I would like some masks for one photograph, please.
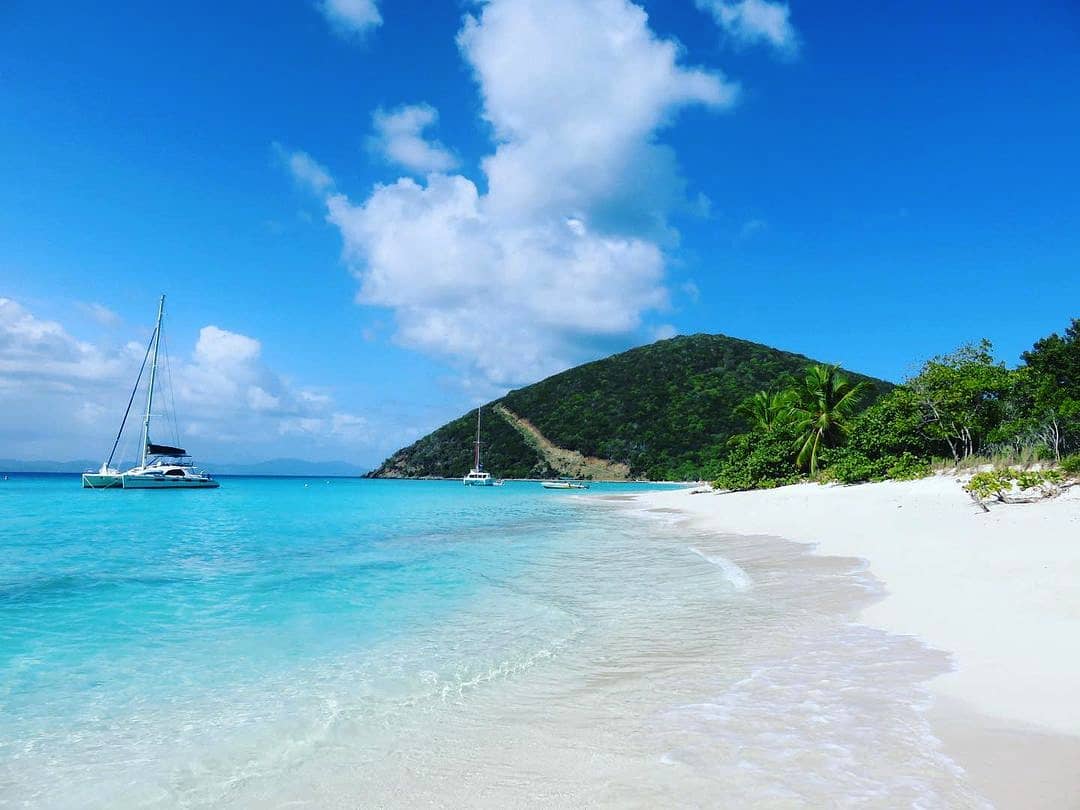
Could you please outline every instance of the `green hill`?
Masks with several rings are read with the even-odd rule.
[[[581,474],[612,478],[628,477],[658,480],[694,480],[721,455],[727,438],[748,428],[732,411],[744,398],[759,390],[775,389],[791,376],[801,376],[807,365],[816,361],[804,356],[721,335],[698,335],[671,338],[578,366],[506,395],[482,408],[484,467],[498,477],[540,477]],[[475,424],[475,410],[447,424],[388,458],[371,477],[460,477],[470,468]],[[889,383],[847,371],[852,378],[871,380],[875,389],[865,405],[894,386]]]

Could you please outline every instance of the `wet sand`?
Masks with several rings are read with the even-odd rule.
[[[1080,493],[1075,489],[1053,501],[1029,505],[997,506],[988,515],[977,511],[954,478],[938,477],[914,482],[890,482],[852,487],[795,486],[760,492],[693,495],[686,491],[649,493],[636,498],[642,510],[678,509],[693,528],[721,533],[770,534],[813,545],[817,554],[862,558],[885,588],[885,597],[863,608],[858,619],[867,625],[920,640],[950,655],[951,667],[928,683],[935,702],[928,715],[948,754],[966,770],[973,786],[1000,807],[1080,807],[1080,643],[1080,601],[1074,584],[1080,580]]]

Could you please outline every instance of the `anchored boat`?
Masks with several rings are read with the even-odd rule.
[[[480,437],[480,422],[481,410],[478,406],[477,413],[477,426],[476,439],[474,443],[474,466],[463,478],[463,484],[467,486],[492,486],[496,483],[490,474],[482,469],[480,448],[481,444]]]
[[[148,345],[119,430],[108,458],[96,472],[87,472],[82,475],[82,488],[172,489],[217,488],[219,483],[202,470],[196,469],[190,457],[183,448],[151,442],[150,433],[153,400],[157,375],[159,352],[161,341],[165,295],[160,298],[155,328]],[[138,465],[124,472],[112,467],[113,460],[149,358],[151,362],[140,448],[140,459]]]

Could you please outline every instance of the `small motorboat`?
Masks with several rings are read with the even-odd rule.
[[[543,481],[542,486],[546,489],[550,489],[565,490],[576,489],[580,490],[589,488],[589,484],[585,482],[573,481]]]

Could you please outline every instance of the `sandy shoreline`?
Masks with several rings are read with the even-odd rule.
[[[914,482],[889,482],[849,487],[802,485],[757,492],[691,495],[688,490],[655,492],[634,496],[647,509],[678,510],[697,528],[722,533],[777,536],[814,545],[816,554],[864,558],[888,595],[862,612],[861,622],[893,633],[914,636],[928,645],[951,653],[955,669],[928,684],[937,701],[931,717],[947,749],[968,772],[976,787],[1001,807],[1080,807],[1080,598],[1080,492],[1076,487],[1055,501],[1031,505],[998,506],[988,514],[980,513],[953,478],[937,477]]]

